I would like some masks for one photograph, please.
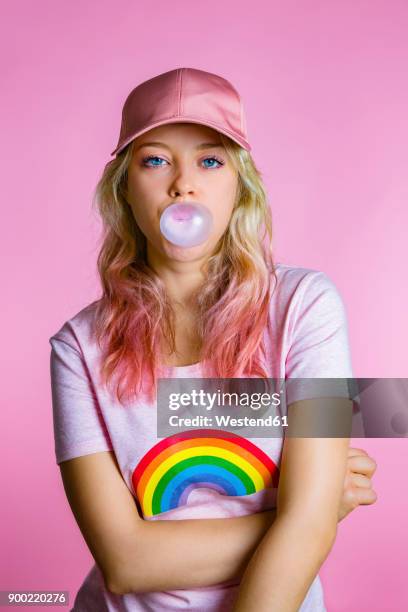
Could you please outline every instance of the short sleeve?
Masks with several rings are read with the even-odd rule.
[[[92,384],[84,359],[80,351],[64,340],[51,337],[49,341],[51,345],[50,365],[55,453],[57,463],[79,456],[107,450],[113,450],[111,442]]]
[[[302,384],[287,385],[287,399],[288,403],[311,396],[305,390],[322,388],[321,396],[325,395],[321,383],[313,383],[307,379],[340,379],[336,381],[327,381],[327,389],[337,388],[341,391],[335,395],[349,396],[349,384],[347,380],[353,377],[348,335],[348,325],[344,303],[336,287],[329,277],[323,273],[312,271],[303,278],[299,285],[291,312],[290,329],[291,329],[290,344],[286,359],[286,370],[285,377],[289,379],[302,379]]]

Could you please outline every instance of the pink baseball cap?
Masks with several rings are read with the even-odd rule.
[[[227,136],[249,151],[251,147],[247,139],[245,113],[240,95],[228,80],[216,74],[193,68],[178,68],[159,75],[141,83],[130,92],[123,106],[120,134],[118,143],[111,155],[117,154],[138,136],[157,126],[179,122],[185,122],[206,125]]]

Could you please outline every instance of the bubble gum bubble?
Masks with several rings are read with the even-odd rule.
[[[178,246],[185,247],[189,247],[196,246],[203,243],[209,236],[213,225],[213,219],[210,210],[202,204],[195,202],[173,203],[165,209],[160,218],[160,230],[167,240]]]

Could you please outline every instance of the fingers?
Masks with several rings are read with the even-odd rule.
[[[348,448],[347,470],[344,494],[345,502],[349,507],[354,508],[360,505],[369,505],[375,503],[377,499],[377,495],[372,487],[371,478],[377,468],[376,462],[368,454],[364,449],[354,448]]]
[[[349,490],[348,494],[352,497],[355,505],[369,505],[374,503],[377,499],[377,495],[375,491],[371,488],[356,487],[358,488],[353,488]]]
[[[371,478],[377,468],[377,465],[373,458],[370,457],[366,454],[360,453],[362,454],[349,455],[347,462],[347,469],[352,472],[359,473],[363,474]]]
[[[368,456],[368,453],[363,449],[349,447],[348,451],[348,455],[349,457],[353,456],[362,455]]]
[[[368,488],[372,488],[372,484],[370,478],[361,474],[352,472],[348,476],[348,482],[349,486],[356,487]]]

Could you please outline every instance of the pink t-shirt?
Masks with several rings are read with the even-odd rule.
[[[231,517],[251,514],[276,507],[277,490],[276,477],[279,471],[283,441],[281,437],[259,438],[236,438],[236,449],[239,454],[240,443],[247,440],[249,453],[260,461],[270,477],[268,486],[246,495],[231,494],[213,482],[198,479],[183,490],[176,506],[167,511],[154,513],[147,499],[139,500],[135,485],[143,472],[159,457],[163,447],[162,438],[157,438],[156,405],[139,403],[122,407],[98,383],[98,347],[91,334],[91,323],[96,303],[93,302],[67,321],[51,338],[51,373],[56,462],[61,462],[81,455],[110,450],[114,451],[123,477],[137,504],[138,509],[145,520],[170,520]],[[348,340],[348,328],[344,304],[333,282],[322,272],[276,263],[277,283],[270,303],[271,335],[265,331],[268,375],[272,378],[353,378]],[[117,596],[106,590],[100,568],[94,563],[77,594],[73,610],[77,612],[186,610],[193,611],[226,611],[231,609],[240,585],[230,581],[209,587],[158,592],[132,593]],[[317,574],[300,608],[301,612],[326,612],[320,578]],[[186,378],[201,377],[200,363],[166,370],[166,376]],[[287,397],[287,405],[303,396],[298,390],[296,397]],[[187,438],[193,438],[195,433],[189,430]]]

